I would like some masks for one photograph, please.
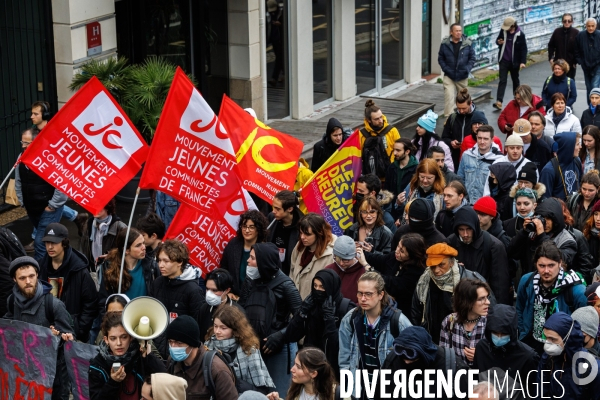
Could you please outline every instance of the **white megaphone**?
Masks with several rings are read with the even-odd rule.
[[[122,314],[122,320],[124,329],[133,337],[141,341],[151,340],[157,337],[164,332],[168,325],[169,319],[169,315],[164,305],[159,301],[154,298],[146,296],[142,296],[130,301],[125,307]]]

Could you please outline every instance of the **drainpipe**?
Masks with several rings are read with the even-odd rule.
[[[260,34],[259,45],[260,49],[261,71],[262,84],[263,98],[263,114],[261,117],[262,121],[266,121],[268,117],[267,109],[268,105],[267,100],[267,72],[266,49],[266,27],[265,22],[266,6],[266,2],[263,0],[259,0],[259,30]]]

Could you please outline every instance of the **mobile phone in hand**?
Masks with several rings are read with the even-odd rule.
[[[113,372],[117,372],[120,369],[121,365],[120,363],[113,363],[112,366],[112,370]]]

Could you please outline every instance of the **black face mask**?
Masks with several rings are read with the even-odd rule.
[[[361,193],[357,193],[355,194],[355,198],[357,202],[358,203],[359,203],[364,199],[365,195]]]
[[[494,178],[490,177],[488,178],[489,188],[492,189],[496,188],[497,184],[497,183],[494,182]]]
[[[322,305],[327,298],[328,297],[326,291],[317,290],[313,288],[311,292],[311,296],[315,304]]]

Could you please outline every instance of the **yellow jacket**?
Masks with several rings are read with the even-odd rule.
[[[386,151],[390,158],[390,162],[394,162],[393,149],[393,144],[401,137],[396,127],[389,130],[385,136]],[[366,119],[364,120],[365,130],[371,134],[371,136],[375,136],[389,125],[386,117],[383,115],[384,124],[381,130],[377,131],[377,132],[373,130],[369,123]],[[360,134],[360,141],[361,151],[364,144],[365,139],[364,135]]]
[[[297,174],[296,182],[294,186],[294,190],[297,191],[304,186],[307,181],[312,177],[313,173],[310,169],[308,164],[304,158],[299,158],[299,168]],[[302,197],[300,197],[299,202],[299,208],[305,215],[308,211]]]

